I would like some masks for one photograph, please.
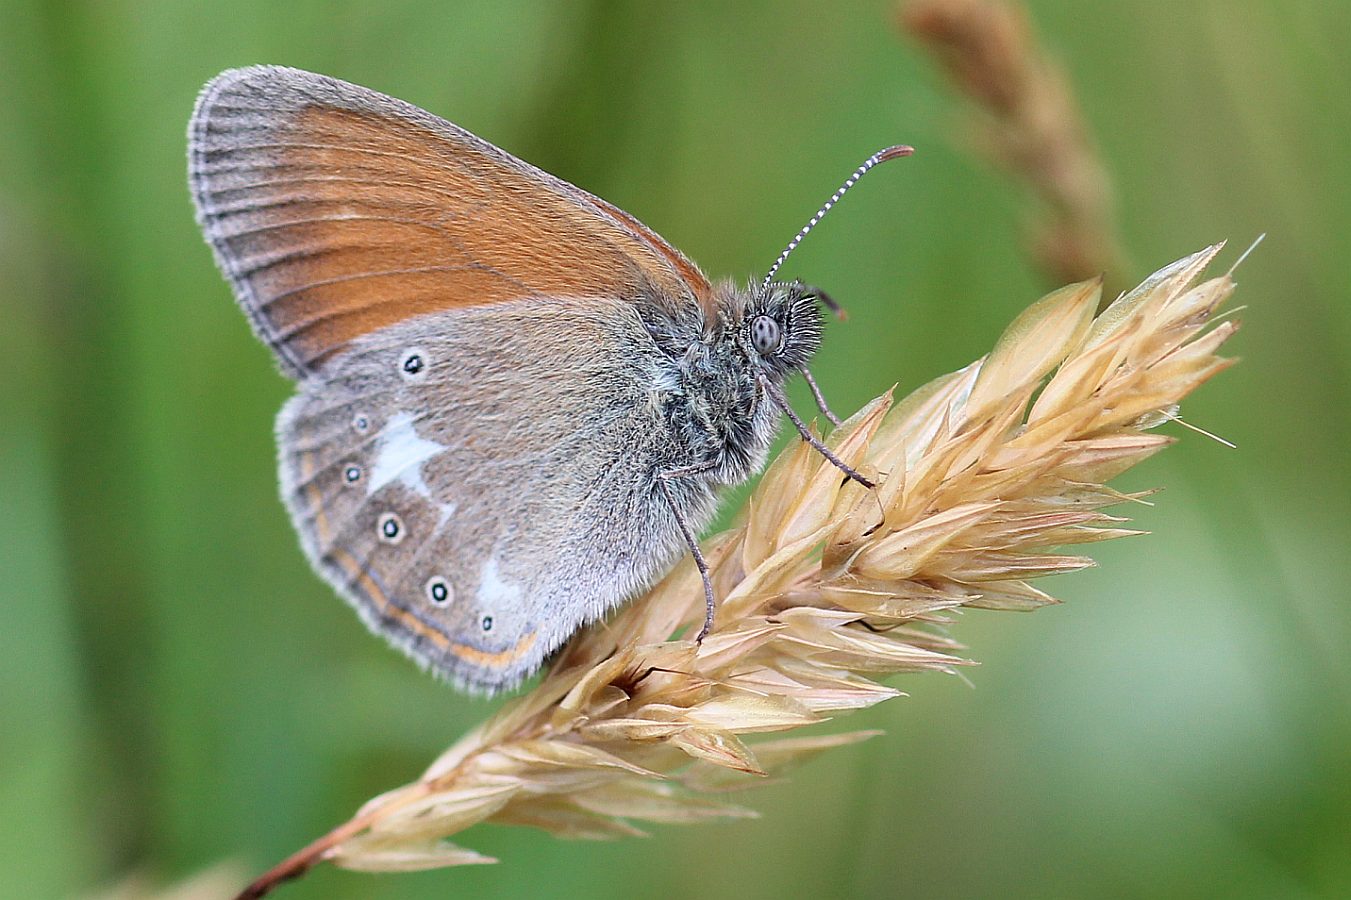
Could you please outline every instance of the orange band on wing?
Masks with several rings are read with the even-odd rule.
[[[331,537],[331,532],[323,508],[322,493],[318,485],[313,479],[314,472],[313,453],[303,451],[300,455],[301,480],[305,485],[305,492],[309,500],[316,533],[322,545],[329,545]]]
[[[329,553],[329,557],[339,565],[377,608],[380,614],[396,619],[409,630],[428,639],[443,649],[449,649],[452,645],[448,637],[435,629],[429,629],[419,620],[404,609],[392,603],[384,592],[361,564],[349,552],[334,547]]]
[[[456,656],[466,661],[489,668],[500,668],[515,661],[525,655],[533,646],[537,638],[537,632],[530,632],[521,638],[513,648],[495,653],[481,650],[465,645],[452,642],[447,648]]]
[[[499,667],[512,662],[527,653],[537,640],[537,632],[531,632],[523,636],[514,647],[498,652],[483,651],[468,645],[455,642],[443,633],[428,626],[408,611],[391,602],[384,592],[364,568],[346,551],[336,549],[331,552],[332,558],[347,572],[379,609],[381,613],[397,620],[410,631],[429,640],[438,646],[469,662],[488,667]]]

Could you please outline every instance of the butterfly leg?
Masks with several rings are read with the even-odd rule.
[[[706,613],[703,625],[696,639],[696,643],[701,643],[710,631],[713,625],[715,613],[715,598],[708,565],[702,553],[696,536],[683,515],[672,493],[669,481],[674,478],[696,474],[712,469],[717,464],[708,462],[673,469],[658,473],[657,482],[686,541],[701,577],[705,595]]]
[[[830,409],[820,389],[808,368],[804,365],[800,369],[817,405],[820,410],[834,426],[839,426],[842,422]]]
[[[782,390],[762,374],[758,374],[758,379],[767,396],[783,411],[799,432],[803,439],[848,477],[870,490],[876,486],[873,482],[866,478],[842,460],[813,434],[792,408]]]

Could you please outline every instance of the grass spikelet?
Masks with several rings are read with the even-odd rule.
[[[754,815],[721,794],[756,785],[819,753],[873,736],[874,732],[769,738],[898,696],[882,679],[900,673],[953,670],[967,662],[939,628],[956,607],[1029,611],[1057,601],[1029,581],[1092,566],[1092,559],[1064,549],[1135,533],[1103,510],[1137,498],[1108,487],[1106,481],[1167,445],[1172,439],[1149,430],[1171,418],[1183,397],[1232,362],[1214,355],[1236,326],[1230,321],[1207,330],[1211,316],[1235,289],[1228,274],[1197,283],[1218,244],[1159,271],[1094,317],[1102,287],[1097,280],[1061,288],[1031,306],[1011,324],[988,356],[895,402],[888,392],[830,433],[827,444],[880,486],[872,492],[857,486],[802,442],[793,442],[772,464],[750,499],[740,525],[703,545],[721,603],[713,630],[700,645],[691,640],[704,614],[699,575],[688,558],[628,608],[576,635],[536,686],[457,742],[415,782],[375,798],[351,820],[273,869],[240,896],[256,897],[321,861],[367,871],[400,871],[493,861],[446,840],[480,821],[529,825],[565,838],[613,838],[642,833],[637,823],[696,823]]]

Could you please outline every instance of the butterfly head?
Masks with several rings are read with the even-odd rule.
[[[737,339],[748,359],[777,380],[782,381],[789,373],[806,365],[819,347],[822,334],[822,319],[820,308],[824,295],[816,289],[796,282],[773,282],[756,290],[747,303]]]

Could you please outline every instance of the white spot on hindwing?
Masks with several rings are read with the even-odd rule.
[[[367,483],[367,496],[396,480],[429,501],[436,502],[422,475],[422,464],[446,450],[445,446],[419,436],[414,425],[414,416],[407,412],[400,412],[391,418],[379,434],[376,460]],[[448,513],[443,509],[442,522]]]
[[[448,502],[446,503],[438,503],[438,521],[435,529],[435,533],[439,533],[456,508],[456,504]]]
[[[503,607],[514,608],[520,604],[522,596],[520,587],[507,581],[502,577],[496,557],[491,557],[484,565],[480,573],[479,583],[476,597],[480,610],[500,611]],[[481,622],[484,632],[492,629],[493,615],[484,615]]]
[[[510,603],[520,602],[521,592],[519,587],[508,582],[501,576],[497,557],[490,557],[481,570],[477,594],[479,604],[495,606],[505,602]]]

